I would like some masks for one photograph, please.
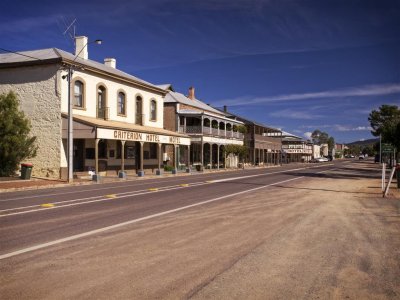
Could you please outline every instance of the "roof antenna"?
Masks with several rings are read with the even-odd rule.
[[[75,46],[75,40],[76,30],[76,26],[75,24],[77,20],[76,18],[68,25],[64,22],[65,26],[67,26],[66,30],[63,33],[64,37],[67,33],[69,35],[70,39],[71,39],[74,46]]]

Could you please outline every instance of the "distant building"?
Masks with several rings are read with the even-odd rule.
[[[281,140],[282,136],[282,131],[279,129],[253,121],[228,111],[227,106],[224,106],[223,112],[229,116],[230,118],[238,120],[244,123],[247,131],[244,136],[244,144],[249,149],[245,160],[246,164],[256,166],[264,166],[281,164],[281,153],[282,144]]]
[[[284,163],[303,162],[308,162],[312,158],[313,152],[313,144],[309,141],[304,140],[300,137],[294,135],[287,132],[282,132],[282,159]]]
[[[322,144],[320,145],[321,153],[322,156],[327,157],[329,154],[329,149],[328,144],[324,143],[326,144]]]
[[[312,156],[312,158],[317,159],[315,158],[320,158],[321,156],[321,149],[320,145],[317,145],[313,144],[312,147],[313,151]]]

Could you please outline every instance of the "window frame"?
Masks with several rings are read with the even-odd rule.
[[[137,94],[135,95],[134,110],[134,124],[137,125],[141,125],[141,127],[144,123],[143,116],[143,109],[144,99],[142,95],[141,94]],[[137,110],[138,106],[138,102],[140,103],[140,107],[141,111],[139,113]],[[139,117],[140,119],[137,118]]]
[[[80,77],[75,77],[77,78],[74,78],[72,83],[71,86],[72,92],[71,90],[71,95],[73,95],[73,107],[74,109],[78,109],[85,110],[86,108],[86,99],[85,95],[86,93],[86,84],[84,80]],[[75,87],[77,82],[80,82],[82,85],[81,98],[82,96],[82,106],[80,106],[76,105],[76,98]]]
[[[117,115],[120,116],[126,117],[127,115],[127,95],[125,91],[121,89],[117,91]],[[120,95],[121,93],[124,97],[123,110],[122,112],[119,111],[120,107],[120,101],[119,103]]]
[[[157,121],[157,101],[155,99],[151,99],[150,102],[150,121],[155,122]],[[153,116],[153,112],[152,107],[154,103],[154,119]]]

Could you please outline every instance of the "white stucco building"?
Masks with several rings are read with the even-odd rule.
[[[309,162],[313,154],[313,145],[311,142],[303,140],[302,138],[294,135],[287,132],[282,132],[282,150],[283,156],[282,160],[284,163],[299,162]]]
[[[159,170],[164,158],[165,145],[173,145],[175,150],[179,144],[189,148],[190,140],[186,135],[164,129],[163,110],[163,99],[168,92],[157,86],[116,69],[116,61],[112,58],[106,58],[103,64],[89,59],[87,48],[88,41],[86,37],[76,37],[76,49],[74,54],[55,48],[4,54],[0,54],[0,93],[15,92],[20,100],[21,108],[31,121],[32,135],[37,136],[38,154],[36,158],[29,160],[34,164],[33,175],[55,178],[66,178],[67,174],[68,149],[67,145],[68,93],[68,69],[72,67],[73,73],[70,79],[70,93],[73,106],[73,168],[75,172],[91,170],[116,173],[120,170],[131,171],[143,175],[144,171],[151,172]]]

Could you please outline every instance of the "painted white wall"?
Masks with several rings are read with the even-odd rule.
[[[90,74],[82,70],[74,71],[72,78],[72,83],[75,79],[79,79],[85,84],[84,89],[85,105],[85,109],[73,108],[73,114],[96,118],[97,92],[98,85],[101,84],[106,88],[107,106],[110,110],[110,121],[118,121],[133,124],[135,123],[135,106],[136,96],[140,95],[143,100],[143,115],[144,113],[143,125],[146,126],[158,128],[163,128],[163,99],[160,95],[141,89],[132,86],[118,81],[111,78],[102,78],[98,76]],[[61,85],[62,105],[62,112],[67,113],[68,111],[68,80],[61,80],[61,76],[66,75],[66,70],[58,74],[60,77],[59,81]],[[117,113],[117,96],[119,91],[123,91],[126,96],[126,116],[119,116]],[[150,121],[150,104],[151,100],[155,100],[157,104],[157,121]],[[71,100],[73,100],[73,83],[71,85]]]
[[[318,145],[313,145],[313,155],[312,153],[313,158],[319,158],[320,156],[320,146]]]

